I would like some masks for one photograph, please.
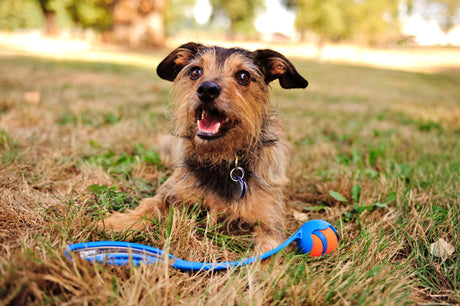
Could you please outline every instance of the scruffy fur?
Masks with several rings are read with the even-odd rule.
[[[224,219],[228,221],[240,220],[252,225],[257,247],[262,251],[270,250],[282,241],[281,230],[285,223],[285,207],[282,188],[286,183],[285,169],[288,163],[289,146],[280,123],[273,115],[270,109],[268,84],[277,78],[283,88],[305,88],[309,83],[298,74],[293,65],[280,53],[267,49],[252,52],[237,48],[209,47],[194,43],[188,43],[171,52],[158,66],[157,73],[162,78],[174,82],[172,97],[175,130],[174,135],[178,138],[174,173],[159,189],[156,197],[144,199],[136,209],[125,213],[117,213],[103,221],[102,226],[109,230],[120,231],[128,229],[140,230],[146,226],[145,217],[161,217],[170,205],[193,205],[202,199],[202,204],[217,221]],[[236,162],[245,172],[244,179],[248,192],[241,198],[234,196],[238,184],[231,180],[230,171],[236,167]]]

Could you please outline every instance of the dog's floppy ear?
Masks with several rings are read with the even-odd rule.
[[[173,81],[179,73],[189,62],[195,56],[198,51],[204,47],[203,45],[191,42],[182,45],[173,51],[158,65],[157,69],[157,73],[161,78],[166,80]]]
[[[285,57],[281,54],[275,51],[268,49],[263,49],[254,51],[255,58],[258,60],[265,78],[265,81],[267,84],[276,79],[279,79],[280,84],[283,88],[287,89],[294,88],[306,88],[308,85],[308,81],[303,78],[296,70],[292,63]]]

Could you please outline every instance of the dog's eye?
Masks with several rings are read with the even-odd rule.
[[[202,68],[198,67],[194,67],[194,69],[193,67],[190,74],[190,78],[193,80],[196,80],[201,77],[202,73]]]
[[[249,72],[241,70],[243,71],[238,71],[235,75],[235,77],[237,81],[240,85],[248,85],[251,79],[250,78]]]

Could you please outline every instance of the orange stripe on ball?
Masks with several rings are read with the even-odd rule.
[[[319,230],[326,238],[327,244],[327,248],[325,254],[327,254],[334,250],[338,247],[338,240],[337,236],[333,230],[330,227],[324,230]]]
[[[322,253],[324,248],[322,242],[320,238],[314,234],[311,235],[313,241],[312,248],[310,254],[312,256],[320,256]]]

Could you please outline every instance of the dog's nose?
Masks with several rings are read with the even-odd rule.
[[[221,90],[220,86],[216,83],[211,81],[206,81],[202,83],[201,83],[198,88],[197,90],[197,94],[201,101],[206,102],[210,102],[217,98],[219,95]]]

